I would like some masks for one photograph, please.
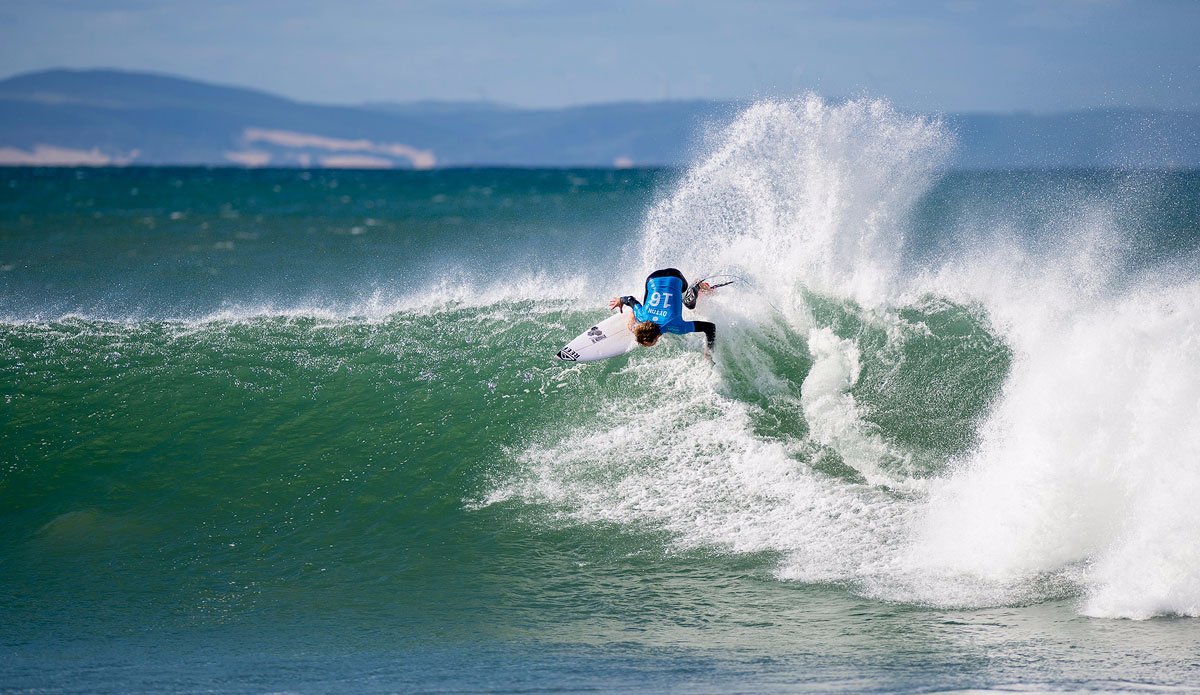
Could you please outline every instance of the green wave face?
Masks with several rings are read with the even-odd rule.
[[[339,606],[373,611],[393,604],[411,584],[436,588],[443,573],[453,573],[454,556],[482,551],[481,525],[462,509],[481,472],[500,462],[504,442],[520,440],[522,430],[538,425],[553,367],[521,346],[562,312],[540,308],[537,319],[518,316],[537,307],[528,302],[494,316],[491,309],[398,314],[380,321],[264,317],[241,321],[116,323],[78,319],[3,327],[7,467],[3,490],[9,554],[27,558],[39,571],[16,578],[20,584],[78,593],[77,574],[87,571],[101,596],[115,586],[142,587],[175,611],[240,615],[262,610],[293,611],[314,603],[336,612]]]
[[[730,330],[713,370],[685,340],[608,362],[573,369],[547,358],[565,338],[599,316],[547,301],[504,301],[477,307],[462,305],[398,312],[378,320],[267,316],[234,320],[116,322],[76,318],[44,323],[5,324],[0,335],[5,393],[4,554],[33,570],[9,581],[46,599],[106,603],[113,586],[140,587],[172,614],[227,618],[320,605],[321,612],[399,610],[410,596],[420,606],[489,603],[478,585],[485,564],[534,582],[543,578],[542,552],[556,553],[557,532],[544,539],[528,528],[571,510],[535,512],[523,505],[479,503],[524,474],[529,453],[588,433],[639,426],[640,412],[670,412],[669,421],[635,433],[656,440],[646,454],[613,461],[606,450],[571,475],[601,483],[656,470],[659,444],[669,451],[697,427],[719,428],[732,411],[744,413],[755,441],[778,443],[791,451],[798,470],[853,483],[862,477],[840,461],[835,445],[813,444],[803,415],[802,386],[813,362],[802,336],[777,319],[741,336]],[[897,478],[931,475],[969,443],[975,420],[1004,380],[1007,352],[962,308],[911,309],[894,340],[855,307],[813,299],[817,322],[854,341],[866,356],[853,395],[869,415],[866,425],[894,451],[921,453],[891,472]],[[977,399],[973,408],[947,409],[937,398]],[[921,378],[946,362],[958,365],[931,384]],[[661,541],[634,544],[644,551],[661,547]],[[770,384],[760,379],[762,366],[769,366]],[[680,381],[663,385],[662,370]]]
[[[449,304],[368,318],[271,316],[195,321],[116,322],[81,318],[5,325],[0,332],[5,464],[0,499],[5,529],[3,589],[6,626],[35,625],[42,640],[118,639],[123,649],[144,650],[153,635],[171,635],[169,678],[208,683],[213,655],[193,664],[195,645],[233,641],[263,654],[245,665],[280,683],[279,654],[321,654],[322,671],[361,685],[362,668],[390,682],[424,683],[454,671],[458,684],[519,688],[512,663],[528,677],[618,683],[630,664],[671,684],[685,662],[714,678],[737,678],[744,666],[728,652],[758,654],[807,649],[823,655],[809,670],[866,656],[886,664],[911,648],[914,631],[933,646],[943,613],[868,598],[906,588],[894,552],[929,494],[925,487],[975,446],[979,423],[1001,394],[1013,357],[976,309],[931,300],[883,314],[813,293],[803,293],[809,324],[778,316],[723,331],[713,367],[684,339],[598,364],[570,367],[549,358],[563,340],[604,315],[561,300]],[[1005,602],[1045,601],[1074,596],[1079,589],[1066,575],[1046,577]],[[858,354],[858,379],[830,388],[811,378],[836,360],[837,349]],[[953,664],[930,656],[889,677],[894,687]],[[376,654],[398,649],[405,654],[396,673],[379,672]],[[845,630],[848,613],[888,629]],[[795,662],[780,662],[766,671],[790,674]],[[445,671],[464,657],[484,665]],[[47,674],[61,667],[30,657]],[[864,450],[878,467],[863,467]]]

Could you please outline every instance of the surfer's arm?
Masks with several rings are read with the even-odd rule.
[[[621,308],[623,314],[623,306],[627,306],[634,308],[642,304],[632,296],[623,296],[621,297],[615,297],[610,300],[609,305],[610,310]]]
[[[693,332],[704,332],[706,339],[706,351],[711,350],[715,342],[716,332],[715,324],[705,321],[693,321],[694,328]]]

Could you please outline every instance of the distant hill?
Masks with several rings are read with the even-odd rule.
[[[388,113],[403,114],[419,114],[423,115],[434,114],[456,115],[464,113],[500,113],[520,111],[518,108],[494,102],[484,101],[460,101],[420,100],[409,102],[370,102],[359,105],[363,109]]]
[[[0,164],[95,164],[377,167],[506,166],[669,166],[687,163],[705,130],[729,122],[740,105],[734,102],[700,101],[627,102],[554,109],[524,109],[486,102],[416,102],[333,106],[297,102],[263,92],[154,74],[101,70],[49,70],[0,80]],[[1143,166],[1200,167],[1200,119],[1194,113],[1141,110],[1092,110],[1045,116],[970,114],[945,117],[962,139],[958,166],[978,168],[1049,166]]]

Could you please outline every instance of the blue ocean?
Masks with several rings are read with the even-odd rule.
[[[669,169],[360,171],[154,168],[0,169],[0,693],[875,693],[1200,693],[1200,172],[1172,170],[958,170],[954,130],[871,99],[830,102],[814,96],[756,103],[697,143],[690,167]],[[553,358],[563,344],[605,317],[610,296],[640,293],[647,273],[665,267],[735,279],[686,315],[714,322],[719,332],[711,364],[698,335],[665,337],[659,345],[601,362],[573,365]]]

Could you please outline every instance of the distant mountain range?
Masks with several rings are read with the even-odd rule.
[[[339,106],[301,103],[258,91],[153,74],[102,70],[49,70],[0,80],[0,165],[164,165],[425,168],[459,166],[673,166],[688,163],[705,131],[729,122],[743,104],[727,101],[622,102],[555,109],[524,109],[486,102],[446,102],[430,101]],[[962,141],[956,165],[966,168],[1062,167],[1155,167],[1200,168],[1200,113],[1125,109],[1099,109],[1048,115],[1010,114],[959,114],[944,117]]]

